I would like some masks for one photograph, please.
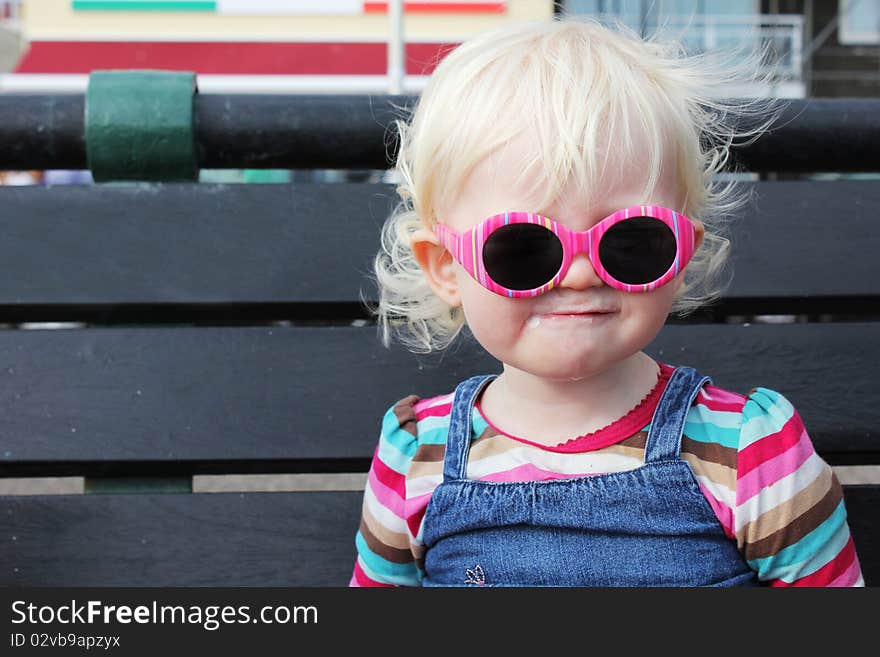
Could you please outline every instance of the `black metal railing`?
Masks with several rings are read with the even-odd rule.
[[[199,168],[386,169],[392,164],[396,149],[395,119],[406,117],[417,99],[413,96],[267,95],[196,94],[193,98],[194,132]],[[735,162],[740,169],[757,172],[859,172],[880,170],[880,99],[834,99],[779,100],[780,114],[774,128],[749,145],[734,147]],[[0,169],[87,169],[84,108],[84,95],[0,95]]]

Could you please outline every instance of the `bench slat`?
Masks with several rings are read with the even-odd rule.
[[[0,541],[0,585],[107,586],[346,586],[356,558],[354,539],[359,520],[362,492],[300,492],[296,493],[246,493],[45,496],[0,497],[3,530]]]
[[[389,185],[342,184],[238,185],[143,184],[38,188],[0,187],[0,203],[4,209],[4,239],[0,241],[0,258],[14,275],[0,278],[0,310],[24,319],[42,305],[116,304],[94,310],[94,322],[109,322],[121,304],[198,304],[187,311],[196,319],[218,304],[349,304],[347,311],[352,317],[364,315],[359,294],[375,299],[371,263],[379,244],[378,230],[393,202],[393,190]],[[778,300],[787,299],[788,304],[839,297],[852,300],[848,312],[880,312],[875,263],[880,244],[874,209],[880,205],[880,185],[877,181],[795,182],[756,183],[757,205],[745,209],[734,236],[735,278],[727,298],[741,300],[759,297],[772,300],[770,312],[789,312]],[[285,308],[286,313],[315,318],[328,310]],[[232,308],[223,310],[222,317],[241,318]],[[767,312],[767,302],[755,312]]]
[[[0,280],[0,304],[289,303],[357,301],[359,289],[370,266],[366,253],[378,247],[378,231],[390,205],[390,187],[357,184],[263,185],[137,184],[0,188],[0,201],[9,204],[4,212],[5,239],[0,242],[0,258],[18,275]],[[234,319],[234,307],[226,312]]]
[[[0,586],[345,586],[350,578],[356,554],[354,544],[362,497],[361,492],[301,492],[288,493],[49,496],[0,497],[0,515],[4,522],[0,540]],[[880,503],[880,486],[845,486],[849,521],[867,583],[880,583],[880,531],[875,511]]]
[[[382,414],[397,400],[412,393],[424,398],[453,391],[455,384],[473,374],[500,371],[497,362],[468,340],[444,354],[417,357],[399,348],[387,351],[378,343],[374,327],[227,327],[223,328],[165,328],[26,330],[0,332],[0,352],[3,356],[0,439],[0,476],[59,475],[162,475],[243,472],[365,471],[377,440]],[[873,323],[820,323],[783,325],[667,325],[647,351],[665,363],[691,365],[711,376],[717,385],[744,394],[757,385],[773,389],[788,397],[800,412],[817,447],[831,464],[877,463],[880,414],[874,387],[863,385],[865,371],[880,371],[880,333]]]

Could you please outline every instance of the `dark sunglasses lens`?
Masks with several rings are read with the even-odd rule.
[[[653,282],[667,272],[673,263],[676,255],[676,238],[670,227],[658,219],[651,217],[633,217],[617,223],[604,234],[599,245],[599,255],[602,265],[611,276],[623,283],[635,285]]]
[[[489,276],[500,285],[513,290],[529,290],[537,288],[549,282],[560,269],[563,258],[562,245],[556,235],[546,228],[536,224],[509,224],[494,231],[487,239],[483,248],[483,263]]]

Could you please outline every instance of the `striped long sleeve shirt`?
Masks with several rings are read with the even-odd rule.
[[[681,457],[689,464],[720,525],[764,584],[775,586],[864,586],[863,578],[847,522],[841,485],[830,467],[817,454],[796,409],[779,392],[757,387],[744,396],[710,385],[703,386],[689,411],[682,434]],[[424,399],[411,395],[395,403],[384,416],[365,491],[360,526],[355,538],[357,557],[350,586],[419,586],[424,573],[423,517],[434,488],[441,483],[446,436],[454,393]],[[634,469],[644,463],[646,441],[653,413],[674,367],[660,362],[660,376],[654,388],[638,405],[609,426],[551,447],[501,432],[484,418],[478,401],[472,411],[472,441],[467,468],[467,478],[494,481],[529,481],[588,476]]]

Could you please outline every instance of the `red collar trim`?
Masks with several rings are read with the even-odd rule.
[[[483,421],[496,432],[513,440],[553,452],[570,453],[592,451],[617,443],[631,436],[649,425],[660,398],[675,367],[659,362],[660,371],[657,382],[646,396],[623,416],[608,425],[586,434],[577,436],[552,446],[539,443],[506,433],[491,423],[483,414],[479,397],[476,401],[475,407]]]

